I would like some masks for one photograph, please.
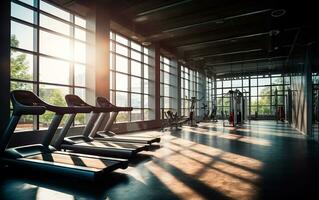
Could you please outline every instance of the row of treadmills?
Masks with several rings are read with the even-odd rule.
[[[119,168],[124,169],[128,167],[129,159],[133,157],[140,151],[147,150],[154,143],[160,143],[160,137],[140,136],[120,136],[115,134],[110,131],[112,125],[117,115],[121,111],[132,111],[131,107],[118,107],[112,104],[104,97],[98,97],[96,102],[97,106],[89,105],[76,95],[67,95],[65,99],[67,103],[68,107],[62,107],[51,105],[43,101],[36,95],[33,92],[21,90],[11,91],[11,99],[13,107],[13,112],[7,128],[0,137],[0,160],[2,165],[14,168],[31,168],[37,170],[42,170],[47,172],[72,176],[93,180]],[[50,111],[55,113],[51,123],[41,144],[35,144],[8,148],[8,145],[22,115],[41,115],[46,111]],[[78,113],[92,113],[82,133],[74,136],[66,137],[75,118]],[[58,135],[56,133],[64,115],[68,114],[68,118]],[[112,113],[106,123],[106,118],[109,113]],[[102,130],[103,124],[106,124]]]

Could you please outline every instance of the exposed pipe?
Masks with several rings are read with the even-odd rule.
[[[184,4],[193,1],[191,0],[183,0],[185,1],[180,1],[175,3],[163,6],[156,8],[146,11],[141,12],[137,14],[137,16],[141,16],[153,13],[164,10],[170,8]]]
[[[223,21],[231,20],[234,19],[248,16],[255,15],[271,11],[273,9],[263,9],[265,10],[261,10],[247,13],[231,16],[217,19],[205,21],[203,22],[192,24],[179,27],[172,28],[161,31],[165,33],[173,32],[179,30],[187,29],[192,28],[196,26],[206,25],[212,23],[217,23]]]
[[[249,53],[256,52],[264,50],[260,48],[256,49],[246,50],[241,51],[237,51],[224,53],[216,54],[211,54],[200,56],[200,55],[192,57],[190,58],[197,58],[201,57],[204,58],[211,57],[215,57],[227,55],[232,55],[245,53]]]
[[[273,57],[267,58],[269,57],[263,58],[254,59],[244,60],[237,61],[227,62],[214,64],[210,63],[206,63],[206,65],[211,66],[217,66],[222,65],[233,64],[237,63],[250,62],[256,61],[267,60],[278,59],[285,58],[288,56],[276,56],[278,57]]]

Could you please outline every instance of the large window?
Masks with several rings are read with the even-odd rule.
[[[111,88],[110,96],[111,102],[115,103],[118,106],[122,106],[126,107],[129,106],[133,107],[133,111],[129,112],[120,112],[115,122],[147,121],[155,119],[155,86],[154,82],[155,78],[154,61],[154,53],[151,49],[144,47],[137,43],[115,32],[110,32],[110,76],[110,90]]]
[[[174,60],[161,55],[160,58],[160,103],[161,111],[162,113],[167,111],[168,110],[175,112],[177,111],[177,97],[178,99],[177,92],[177,64]],[[163,114],[162,116],[162,120],[164,118]]]
[[[191,99],[192,97],[196,97],[196,103],[195,107],[197,116],[199,116],[201,110],[202,104],[200,104],[204,102],[203,96],[204,97],[203,85],[205,80],[199,72],[188,68],[186,67],[181,66],[181,114],[188,117],[189,113],[191,104]],[[205,102],[206,104],[209,102]],[[210,95],[211,93],[207,94]]]
[[[212,109],[213,99],[213,85],[212,78],[208,77],[206,77],[206,100],[207,108],[209,111],[209,113]]]
[[[86,81],[85,77],[87,65],[86,54],[88,44],[87,37],[91,33],[86,27],[86,21],[84,18],[74,14],[64,9],[51,4],[43,0],[35,1],[29,1],[25,0],[17,1],[11,1],[11,90],[22,89],[32,91],[49,103],[60,106],[65,105],[64,96],[67,94],[76,94],[85,99],[86,85]],[[48,127],[54,113],[47,112],[39,117],[29,116],[25,116],[19,121],[18,130],[34,130]],[[84,115],[78,115],[74,124],[84,124]]]
[[[231,90],[237,89],[241,91],[246,92],[248,101],[247,106],[250,100],[250,116],[256,116],[260,117],[271,116],[275,116],[276,106],[276,101],[278,105],[284,105],[287,92],[290,87],[290,76],[285,76],[281,74],[274,74],[272,75],[261,75],[257,76],[237,77],[231,78],[217,79],[217,97],[218,115],[223,111],[229,112],[229,98],[223,98],[224,94]],[[275,95],[277,90],[277,96]]]

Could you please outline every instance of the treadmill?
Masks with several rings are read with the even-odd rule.
[[[120,136],[115,133],[110,131],[111,128],[119,112],[124,111],[131,111],[134,109],[131,107],[120,107],[116,106],[109,102],[106,98],[102,97],[97,97],[96,101],[98,106],[104,108],[109,108],[112,112],[110,117],[102,131],[98,131],[98,130],[101,126],[105,120],[106,116],[106,113],[102,113],[100,114],[95,126],[92,130],[89,136],[98,140],[110,141],[119,142],[125,142],[136,143],[152,145],[154,143],[159,143],[161,139],[158,137],[144,136],[140,136],[122,135]]]
[[[111,108],[105,108],[92,106],[83,101],[81,98],[75,95],[66,95],[65,98],[68,106],[73,107],[90,107],[92,110],[91,115],[86,126],[83,131],[80,135],[71,136],[67,137],[66,136],[76,116],[76,113],[71,114],[68,119],[61,132],[54,144],[54,147],[58,149],[69,150],[76,152],[95,155],[116,157],[129,158],[134,157],[138,153],[144,150],[148,150],[148,146],[144,144],[129,143],[123,142],[117,142],[100,140],[96,140],[89,136],[91,129],[94,128],[95,122],[97,118],[100,113],[107,113],[111,112]]]
[[[11,167],[26,168],[44,171],[56,174],[69,176],[79,178],[93,180],[102,176],[119,168],[124,169],[128,167],[128,161],[125,159],[120,159],[94,156],[57,151],[54,147],[50,146],[50,143],[64,115],[64,114],[87,113],[91,111],[91,107],[60,107],[47,104],[32,92],[21,90],[11,91],[11,99],[13,107],[13,112],[5,132],[0,135],[0,162],[6,166]],[[7,148],[9,142],[22,115],[42,115],[46,110],[54,112],[55,114],[42,143],[40,144],[36,144]]]

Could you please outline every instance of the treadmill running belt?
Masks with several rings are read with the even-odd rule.
[[[127,143],[121,143],[119,142],[115,143],[107,141],[103,141],[99,140],[100,141],[95,141],[80,143],[74,144],[76,145],[87,146],[91,146],[105,148],[115,147],[118,148],[124,148],[133,149],[140,148],[144,146]]]
[[[34,156],[28,157],[28,159],[32,159],[45,161],[54,162],[65,164],[73,165],[77,166],[93,168],[98,169],[103,169],[115,163],[116,162],[101,159],[84,157],[72,155],[63,154],[55,153],[49,154],[51,153],[46,153],[48,154],[39,154]]]

